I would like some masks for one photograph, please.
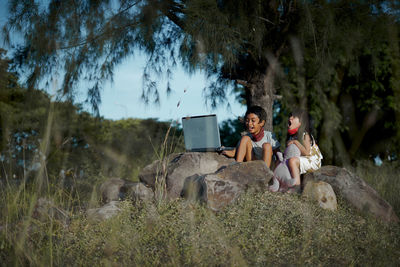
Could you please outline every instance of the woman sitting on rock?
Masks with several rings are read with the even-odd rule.
[[[319,169],[321,166],[322,155],[313,137],[310,133],[309,118],[307,112],[300,109],[296,109],[290,114],[288,122],[288,133],[286,149],[281,163],[277,167],[274,172],[273,185],[269,187],[271,191],[283,191],[296,192],[300,192],[300,174]]]

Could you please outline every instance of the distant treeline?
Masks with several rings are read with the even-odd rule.
[[[183,151],[182,131],[169,122],[161,122],[156,119],[125,119],[114,121],[95,116],[83,110],[81,106],[68,101],[53,100],[47,93],[41,90],[24,88],[17,81],[16,75],[8,71],[8,60],[2,59],[0,65],[0,161],[0,176],[4,178],[17,179],[24,177],[28,179],[45,163],[50,178],[57,178],[61,172],[78,177],[98,175],[115,176],[130,179],[137,179],[137,174],[142,167],[156,159],[160,152],[169,128],[171,127],[167,141],[168,147],[166,152]]]

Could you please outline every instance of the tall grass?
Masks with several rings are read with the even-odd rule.
[[[152,203],[134,203],[127,201],[121,203],[122,212],[114,218],[98,223],[89,222],[84,213],[77,210],[70,211],[71,217],[68,227],[53,217],[38,220],[32,217],[32,205],[30,201],[35,194],[34,190],[28,189],[24,194],[16,195],[17,186],[2,190],[1,201],[0,261],[3,266],[22,265],[58,266],[81,265],[141,265],[145,266],[162,265],[288,265],[396,265],[400,260],[400,226],[383,224],[371,217],[363,217],[339,198],[339,210],[335,212],[326,211],[299,196],[266,192],[262,193],[247,192],[237,202],[218,213],[213,212],[199,204],[186,202],[182,200],[159,202],[157,206]],[[62,203],[54,192],[46,197],[53,197],[56,204],[67,208],[68,203]]]
[[[159,204],[167,199],[167,185],[166,180],[168,169],[169,158],[171,154],[174,154],[179,146],[182,142],[182,133],[178,137],[176,134],[176,127],[173,127],[173,121],[171,121],[163,140],[159,149],[153,145],[153,149],[158,161],[155,180],[155,186],[154,190],[155,196],[155,201]],[[173,128],[173,134],[170,133]]]
[[[357,162],[357,166],[353,170],[358,176],[362,178],[370,185],[387,201],[391,204],[396,214],[400,217],[400,162],[396,161],[392,162],[388,161],[384,161],[381,166],[376,166],[372,161],[366,160],[361,160]]]

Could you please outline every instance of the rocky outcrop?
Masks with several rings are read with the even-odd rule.
[[[229,159],[216,153],[206,153],[193,152],[173,155],[163,162],[157,161],[145,167],[139,176],[141,181],[154,189],[156,177],[162,177],[166,181],[167,194],[171,200],[182,196],[190,200],[200,200],[213,210],[219,210],[236,200],[246,189],[261,190],[267,190],[267,185],[273,176],[272,172],[268,169],[263,161],[255,161],[243,163],[236,163],[233,159]],[[320,170],[305,174],[303,180],[304,194],[316,200],[321,207],[334,210],[338,207],[334,195],[340,195],[351,205],[362,211],[368,212],[385,221],[392,222],[399,222],[398,218],[389,204],[378,195],[376,191],[369,186],[360,178],[345,169],[333,166],[324,166]],[[322,181],[326,183],[311,183],[307,186],[310,181]],[[334,192],[328,188],[330,184]]]
[[[142,183],[137,182],[133,182],[126,180],[118,178],[112,178],[105,181],[100,187],[100,192],[102,199],[102,203],[108,203],[112,201],[123,200],[127,198],[137,201],[139,200],[144,201],[149,201],[153,200],[154,194],[151,188],[148,187]]]
[[[332,187],[336,194],[341,196],[350,204],[363,212],[369,213],[382,220],[388,222],[394,222],[398,223],[399,219],[394,212],[390,204],[380,197],[377,192],[360,178],[346,169],[333,166],[323,166],[322,168],[314,172],[305,174],[303,183],[306,184],[309,180],[318,181],[323,181],[329,183]]]
[[[139,175],[140,181],[153,188],[154,188],[157,179],[161,179],[165,178],[168,197],[171,199],[179,198],[184,185],[185,179],[195,174],[202,175],[216,172],[220,168],[235,162],[234,160],[213,152],[188,152],[169,156],[165,162],[160,161],[156,161],[145,167]]]
[[[123,198],[127,198],[136,201],[143,201],[148,202],[153,201],[154,197],[154,193],[152,189],[144,184],[140,182],[127,182],[120,190],[124,193]]]
[[[156,182],[159,176],[160,177],[164,177],[167,167],[167,166],[171,159],[177,156],[176,154],[167,157],[164,161],[158,160],[157,160],[150,164],[144,167],[139,174],[139,180],[143,183],[150,187],[154,190]]]
[[[95,222],[102,221],[113,217],[113,216],[117,215],[120,210],[118,201],[128,199],[135,201],[144,201],[148,202],[153,201],[154,197],[154,193],[151,188],[148,187],[142,183],[138,182],[133,182],[126,180],[118,178],[112,178],[105,181],[100,187],[100,193],[102,197],[103,207],[95,208],[87,210],[87,216],[90,221]]]
[[[249,189],[256,191],[265,191],[268,187],[268,183],[271,179],[273,174],[264,162],[260,160],[259,161],[255,161],[231,164],[222,168],[214,173],[203,175],[195,175],[188,177],[185,181],[184,187],[181,193],[183,197],[193,200],[199,200],[206,203],[208,207],[215,211],[221,210],[221,209],[235,201],[242,193]]]
[[[333,211],[337,210],[337,201],[335,193],[331,185],[325,182],[321,181],[317,181],[309,180],[304,187],[303,191],[302,196],[310,199],[316,202],[321,208],[326,209]]]

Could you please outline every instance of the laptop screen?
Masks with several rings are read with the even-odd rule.
[[[217,148],[221,147],[220,137],[218,125],[217,120],[217,116],[214,114],[210,115],[188,117],[182,117],[182,123],[184,135],[185,147],[187,151],[197,152],[208,151],[216,151]]]

